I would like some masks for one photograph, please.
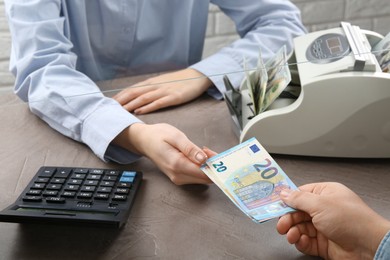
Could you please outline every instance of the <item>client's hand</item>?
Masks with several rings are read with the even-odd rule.
[[[360,199],[358,195],[343,185],[336,183],[317,183],[305,185],[300,187],[300,191],[282,191],[281,196],[282,200],[288,205],[301,211],[282,216],[277,223],[277,229],[280,234],[285,234],[289,243],[294,244],[299,251],[309,255],[319,256],[326,259],[373,259],[377,249],[383,237],[390,229],[390,222],[379,215],[370,208]]]
[[[209,88],[213,83],[205,76],[196,70],[189,68],[175,72],[168,73],[153,77],[139,83],[120,92],[113,97],[116,100],[127,110],[136,114],[145,114],[162,108],[182,104],[192,100],[199,96]]]

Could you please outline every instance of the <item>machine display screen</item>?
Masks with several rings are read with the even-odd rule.
[[[340,59],[351,52],[348,41],[344,35],[335,33],[331,33],[322,35],[313,41],[308,48],[306,54],[308,61],[315,63],[328,63],[336,61]]]
[[[342,46],[339,37],[334,37],[327,39],[326,42],[331,54],[336,54],[342,52]]]

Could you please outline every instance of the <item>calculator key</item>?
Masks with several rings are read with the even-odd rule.
[[[136,176],[136,172],[132,171],[125,171],[122,173],[122,177],[135,177]]]
[[[84,192],[94,192],[96,188],[95,186],[83,186],[82,188],[81,186],[81,191]]]
[[[64,179],[68,178],[69,174],[70,176],[71,170],[72,169],[60,169],[55,173],[54,177],[57,178],[66,178]]]
[[[110,175],[112,176],[104,176],[103,181],[116,181],[117,180],[117,176]]]
[[[38,174],[39,177],[50,177],[48,178],[52,177],[56,170],[56,168],[52,167],[44,167],[46,168],[42,168],[40,172]]]
[[[115,194],[112,198],[113,201],[124,201],[128,198],[126,197],[128,196],[124,195]]]
[[[105,172],[103,170],[99,169],[94,169],[90,170],[90,173],[96,175],[101,175]]]
[[[74,198],[76,194],[76,192],[74,191],[64,191],[61,195],[61,197],[70,198]]]
[[[42,191],[43,190],[34,189],[29,190],[26,194],[28,195],[37,196],[41,195]]]
[[[62,185],[60,184],[48,184],[47,187],[48,190],[60,190],[62,187]]]
[[[84,185],[93,186],[97,186],[98,185],[98,181],[90,180],[86,180],[84,184]]]
[[[40,202],[42,201],[42,197],[38,196],[25,196],[24,198],[23,196],[23,201],[28,202]]]
[[[101,175],[91,174],[90,173],[87,177],[87,180],[100,180],[101,179]]]
[[[107,172],[106,170],[106,175],[117,176],[119,176],[120,172],[121,171],[113,170],[108,170]]]
[[[51,203],[65,203],[65,198],[59,197],[47,197],[46,200],[46,202]]]
[[[131,188],[132,184],[131,182],[120,182],[119,184],[118,182],[118,187],[125,188]]]
[[[46,197],[56,197],[58,195],[58,191],[56,190],[48,190],[44,191],[42,195]]]
[[[127,188],[118,188],[115,190],[115,194],[128,194],[130,190]]]
[[[110,181],[102,181],[100,184],[100,186],[111,187],[113,187],[115,183],[116,182]]]
[[[50,183],[63,184],[65,181],[65,179],[59,178],[53,178],[50,182]]]
[[[31,187],[31,189],[44,189],[46,185],[43,183],[34,183]]]
[[[42,177],[40,177],[36,179],[35,182],[38,183],[48,183],[50,179],[51,178]]]
[[[70,185],[81,185],[82,184],[82,180],[78,179],[73,179],[69,180],[67,184]]]
[[[82,168],[77,168],[72,172],[79,174],[87,174],[88,173],[88,169]]]
[[[64,189],[64,190],[69,191],[77,191],[78,190],[80,186],[78,185],[66,185]]]
[[[109,194],[105,193],[97,193],[96,195],[95,193],[94,199],[101,200],[108,200],[109,196]]]
[[[74,174],[70,177],[73,179],[81,179],[81,180],[85,179],[86,175],[87,174],[81,174],[78,173]]]
[[[112,189],[111,187],[99,187],[97,191],[99,193],[111,193]]]
[[[130,183],[134,182],[134,178],[136,177],[121,177],[120,180],[120,182],[129,183]]]
[[[80,192],[77,196],[77,198],[82,199],[87,199],[92,198],[92,193],[88,192]]]

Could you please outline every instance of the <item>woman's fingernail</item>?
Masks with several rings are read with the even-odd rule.
[[[195,159],[198,161],[196,162],[203,163],[206,159],[207,158],[203,153],[199,152],[195,155]]]

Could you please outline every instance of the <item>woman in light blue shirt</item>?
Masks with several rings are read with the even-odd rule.
[[[198,169],[207,156],[181,132],[172,126],[164,124],[149,125],[142,122],[126,110],[144,113],[163,107],[180,104],[195,98],[207,91],[216,98],[221,98],[224,90],[221,77],[204,77],[212,75],[219,75],[243,69],[244,55],[252,67],[256,63],[259,47],[263,51],[263,59],[269,59],[282,45],[287,45],[289,52],[292,48],[292,38],[305,32],[301,22],[299,10],[287,0],[141,0],[93,0],[89,1],[73,0],[5,0],[6,12],[12,37],[12,48],[10,68],[16,78],[15,91],[18,96],[29,104],[31,110],[55,129],[65,135],[86,144],[103,160],[111,160],[121,163],[129,163],[144,155],[150,158],[175,184],[196,183],[207,183],[211,181]],[[241,38],[213,55],[201,61],[204,40],[210,3],[215,4],[233,20]],[[104,96],[94,82],[126,75],[132,75],[170,70],[175,72],[149,79],[148,83],[164,82],[187,78],[198,78],[200,80],[184,81],[180,84],[163,84],[156,89],[138,88],[147,91],[134,94],[125,90],[112,99]],[[243,75],[233,73],[230,77],[234,85],[239,85]]]

